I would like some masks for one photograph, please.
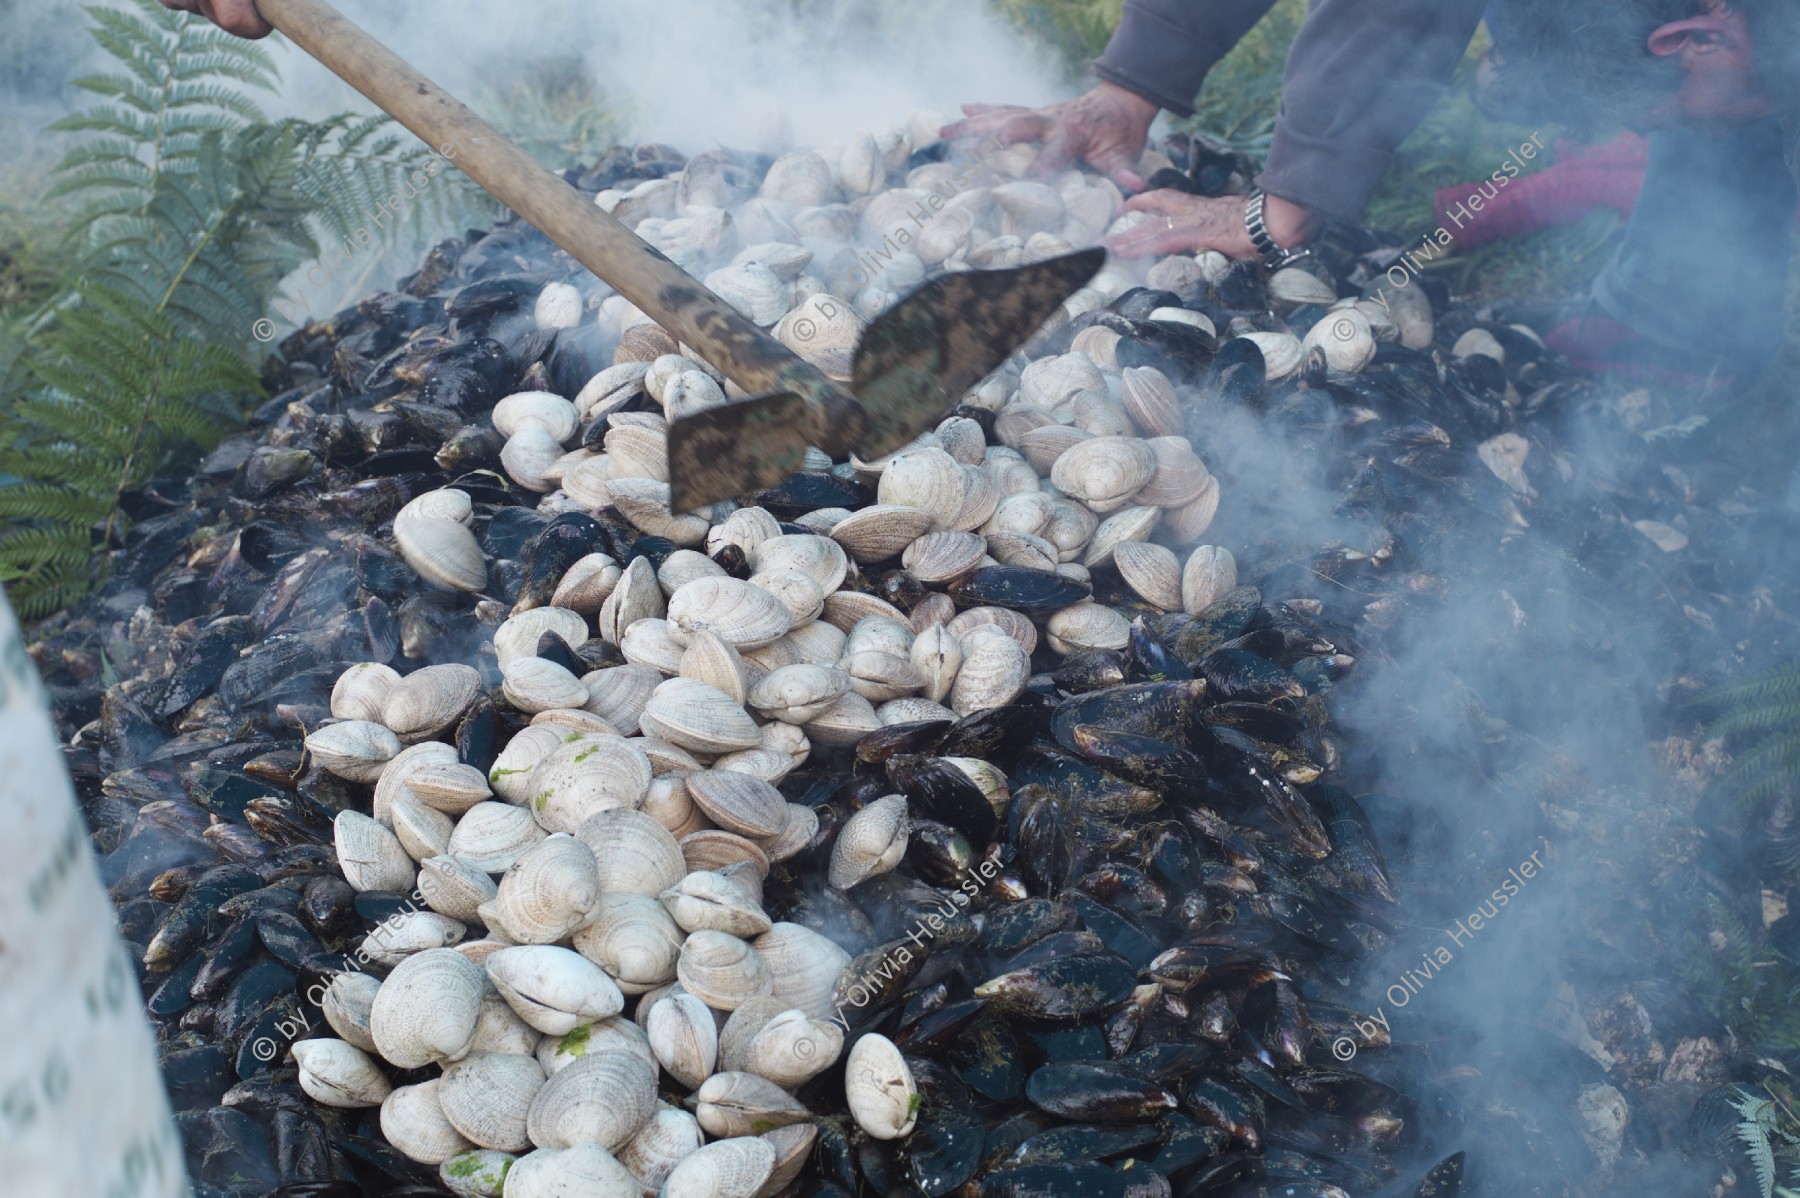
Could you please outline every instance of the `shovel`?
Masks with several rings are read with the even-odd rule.
[[[932,428],[966,391],[999,366],[1102,266],[1105,251],[1094,248],[1014,269],[957,273],[927,284],[874,320],[865,331],[853,363],[854,396],[806,362],[468,109],[322,0],[257,0],[260,16],[430,146],[452,149],[455,165],[752,396],[674,420],[668,430],[671,511],[681,511],[778,485],[801,467],[808,444],[841,459],[852,452],[865,461],[887,455]]]

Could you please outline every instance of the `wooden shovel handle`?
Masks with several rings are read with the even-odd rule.
[[[828,449],[849,444],[860,426],[860,407],[836,385],[566,182],[323,0],[258,0],[258,13],[303,50],[464,171],[485,190],[540,231],[749,393],[791,391],[808,401],[816,443]]]

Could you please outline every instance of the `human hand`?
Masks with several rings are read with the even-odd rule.
[[[1042,148],[1030,171],[1033,176],[1053,175],[1075,162],[1082,162],[1107,175],[1126,193],[1142,191],[1146,183],[1134,170],[1143,152],[1149,127],[1159,110],[1156,104],[1114,84],[1103,82],[1077,98],[1035,109],[1014,105],[963,104],[966,119],[944,127],[940,134],[947,141],[993,140],[1003,147],[1022,142],[1039,142]]]
[[[197,13],[226,31],[247,39],[261,39],[274,30],[258,13],[253,0],[160,0],[164,6],[174,10]]]
[[[1137,195],[1126,202],[1124,210],[1150,213],[1153,218],[1106,241],[1107,248],[1122,257],[1135,258],[1213,250],[1233,259],[1253,259],[1259,256],[1250,238],[1245,220],[1246,196],[1196,196],[1169,188]],[[1292,249],[1312,238],[1321,222],[1316,215],[1294,203],[1269,194],[1265,199],[1264,220],[1271,237],[1280,248]]]

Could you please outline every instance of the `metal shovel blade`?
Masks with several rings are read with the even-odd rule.
[[[686,512],[702,505],[779,485],[803,466],[810,424],[805,401],[789,391],[755,396],[670,421],[667,432],[671,512]]]
[[[865,331],[854,358],[855,403],[836,390],[807,399],[785,391],[764,394],[676,419],[668,427],[672,511],[681,511],[778,485],[801,467],[807,444],[853,444],[864,461],[885,455],[933,428],[967,391],[1012,355],[1068,297],[1093,278],[1105,260],[1105,250],[1093,248],[1024,267],[952,274],[926,284],[876,318]],[[860,426],[851,439],[843,434],[848,426]]]
[[[863,432],[857,444],[858,456],[867,461],[890,453],[935,427],[962,396],[1016,352],[1069,297],[1091,280],[1104,264],[1106,252],[1098,246],[1019,268],[953,273],[930,282],[874,319],[862,336],[853,361],[854,394],[867,413]]]

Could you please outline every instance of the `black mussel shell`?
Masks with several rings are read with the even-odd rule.
[[[1152,1120],[1178,1107],[1176,1094],[1128,1068],[1112,1062],[1065,1062],[1047,1064],[1033,1073],[1026,1083],[1026,1097],[1042,1110],[1069,1120],[1123,1122]]]
[[[909,814],[946,824],[965,834],[977,846],[986,846],[994,837],[998,822],[994,808],[982,791],[962,769],[947,760],[915,754],[896,754],[886,760],[886,772],[891,784],[906,796]]]
[[[1088,1163],[1082,1164],[1031,1165],[990,1172],[979,1179],[977,1198],[1168,1198],[1169,1181],[1156,1171],[1140,1164],[1127,1169]]]
[[[748,579],[753,573],[747,553],[741,545],[727,542],[711,554],[711,560],[730,576],[742,580]]]
[[[1124,683],[1128,675],[1129,665],[1125,656],[1116,650],[1095,649],[1070,654],[1051,676],[1058,687],[1072,694],[1098,690]]]
[[[945,735],[953,726],[950,720],[930,720],[887,725],[865,734],[855,748],[856,759],[864,764],[879,765],[900,754],[930,754],[943,740]]]
[[[765,508],[779,519],[786,520],[826,507],[842,507],[854,510],[873,504],[875,499],[872,489],[855,482],[842,479],[833,474],[817,471],[802,471],[793,475],[779,486],[755,493],[747,502]]]
[[[1252,1152],[1260,1150],[1264,1137],[1265,1115],[1264,1104],[1259,1095],[1239,1085],[1232,1085],[1210,1077],[1198,1076],[1189,1079],[1181,1089],[1181,1102],[1186,1111],[1203,1125],[1215,1127],[1231,1136],[1238,1145]]]
[[[977,1123],[956,1121],[937,1123],[923,1123],[908,1137],[905,1150],[907,1170],[915,1186],[933,1198],[949,1194],[972,1178],[982,1162],[987,1144],[986,1131]]]
[[[215,620],[204,629],[184,656],[178,661],[155,712],[165,718],[176,714],[198,699],[214,690],[223,674],[254,635],[253,623],[243,617],[232,616]]]
[[[949,586],[948,593],[958,607],[997,606],[1028,613],[1047,613],[1064,608],[1091,596],[1091,587],[1084,582],[1048,571],[1016,566],[985,566],[971,571]]]
[[[1220,648],[1214,650],[1196,663],[1196,671],[1206,680],[1208,698],[1215,702],[1242,701],[1264,703],[1282,699],[1298,700],[1305,697],[1304,687],[1290,673],[1271,661],[1240,649]]]
[[[887,572],[875,580],[875,594],[905,612],[910,612],[927,593],[923,583],[906,570],[898,569]]]
[[[983,947],[1000,959],[1008,958],[1030,944],[1060,931],[1073,930],[1077,921],[1071,908],[1044,898],[1031,898],[995,909],[987,914],[980,942]]]
[[[979,757],[1007,769],[1018,753],[1039,736],[1047,734],[1056,703],[1053,698],[1028,691],[1010,704],[978,711],[956,722],[935,751],[944,756]]]
[[[1079,1124],[1055,1127],[1031,1137],[1019,1145],[1000,1163],[1001,1167],[1090,1162],[1130,1153],[1137,1154],[1158,1143],[1160,1138],[1159,1123],[1130,1122],[1115,1124]]]
[[[1076,724],[1071,730],[1071,738],[1077,751],[1088,761],[1117,776],[1152,790],[1172,802],[1201,791],[1205,788],[1205,769],[1198,756],[1177,744],[1159,738],[1109,730],[1094,724]]]
[[[503,506],[493,512],[481,534],[482,545],[485,553],[492,558],[521,560],[529,545],[550,525],[550,518],[532,509],[516,506]]]
[[[1194,681],[1129,684],[1066,700],[1057,706],[1051,727],[1057,742],[1070,752],[1080,752],[1073,730],[1081,724],[1116,732],[1153,737],[1178,745],[1184,744],[1196,703],[1206,692],[1205,684]]]
[[[564,574],[579,560],[595,550],[599,540],[599,525],[592,517],[578,512],[565,512],[552,519],[526,547],[523,558],[524,575],[519,588],[515,611],[548,605]]]
[[[1136,972],[1124,959],[1110,953],[1089,956],[1057,958],[1036,963],[1024,969],[1004,973],[985,982],[974,991],[977,997],[987,998],[993,1010],[1048,1020],[1081,1020],[1129,996],[1135,984]]]

